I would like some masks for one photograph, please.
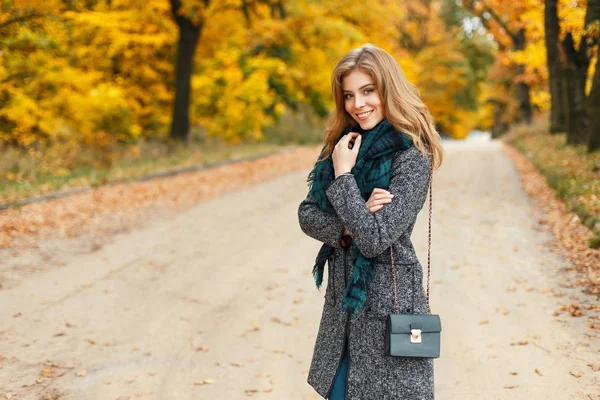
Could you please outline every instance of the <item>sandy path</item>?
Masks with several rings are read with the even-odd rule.
[[[1,264],[3,271],[27,271],[19,282],[0,291],[0,399],[242,399],[250,396],[261,399],[319,399],[305,381],[323,300],[314,287],[309,271],[320,244],[302,233],[297,222],[297,206],[307,193],[304,181],[308,171],[291,174],[201,203],[183,212],[150,216],[144,226],[113,236],[111,242],[90,253],[76,250],[85,247],[76,239],[43,242],[40,251]],[[600,399],[600,373],[586,364],[600,361],[600,341],[591,337],[585,317],[553,316],[563,303],[594,301],[573,289],[560,287],[557,270],[569,264],[552,251],[552,237],[540,229],[510,161],[498,143],[448,145],[446,161],[434,184],[434,218],[431,302],[433,311],[441,316],[443,329],[441,358],[435,364],[437,399]],[[412,237],[423,265],[427,263],[427,212],[424,208]]]

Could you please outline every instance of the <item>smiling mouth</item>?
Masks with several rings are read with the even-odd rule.
[[[358,114],[356,114],[360,121],[365,120],[369,118],[374,111],[375,110],[372,110],[370,111]]]

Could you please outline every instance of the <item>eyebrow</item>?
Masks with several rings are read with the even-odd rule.
[[[366,84],[360,87],[359,90],[360,90],[368,86],[373,85],[375,84],[373,83],[369,83],[367,84]],[[343,90],[343,94],[344,93],[348,92],[351,93],[351,91],[345,90]]]

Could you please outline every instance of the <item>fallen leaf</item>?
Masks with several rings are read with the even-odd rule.
[[[528,345],[528,341],[526,340],[522,340],[515,342],[511,342],[510,345]]]
[[[53,391],[44,394],[40,399],[41,400],[58,400],[61,396],[61,394],[55,390],[51,390]]]
[[[242,367],[243,365],[243,363],[235,362],[234,362],[229,363],[233,366],[238,367]]]
[[[514,371],[515,372],[509,372],[510,375],[518,375],[518,372]]]
[[[569,373],[573,376],[577,378],[580,378],[583,374],[581,372],[577,371],[569,371]]]
[[[507,389],[513,389],[519,387],[518,385],[505,385],[504,388]]]
[[[596,372],[596,371],[600,371],[600,362],[595,362],[597,363],[588,363],[587,366],[589,366],[592,370]]]
[[[209,350],[210,349],[206,346],[202,345],[203,346],[199,346],[194,349],[196,351],[208,352]]]
[[[22,314],[21,312],[20,312],[18,312],[12,315],[13,318],[17,318],[23,315]]]
[[[276,317],[272,317],[271,320],[273,322],[281,324],[287,326],[292,326],[296,325],[299,321],[299,317],[295,316],[293,322],[285,322],[280,319],[281,318]]]
[[[87,371],[85,369],[77,372],[76,371],[76,376],[82,377],[87,375]]]
[[[41,371],[41,376],[46,377],[53,377],[54,375],[54,369],[50,367],[48,368],[43,368]]]
[[[481,320],[483,321],[479,321],[478,324],[479,325],[489,324],[489,320]]]
[[[534,369],[536,370],[534,370],[536,374],[537,374],[541,376],[543,376],[541,372],[536,368]]]
[[[210,378],[209,378],[193,382],[195,386],[202,385],[211,384],[215,382],[215,380]]]

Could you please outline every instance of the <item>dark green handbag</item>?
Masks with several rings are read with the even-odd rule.
[[[430,179],[430,183],[429,226],[428,268],[427,287],[427,314],[399,314],[399,305],[398,301],[395,268],[392,246],[390,247],[395,301],[395,309],[396,313],[388,315],[385,339],[385,354],[390,356],[409,357],[436,358],[440,357],[440,343],[441,323],[439,315],[430,314],[429,299],[430,261],[431,233],[431,220],[433,167]]]

